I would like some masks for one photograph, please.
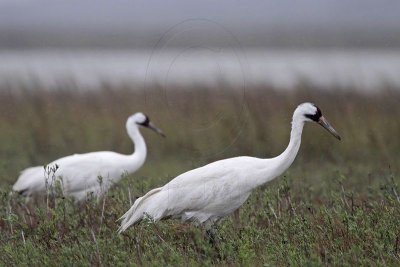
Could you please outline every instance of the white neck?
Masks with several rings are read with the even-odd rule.
[[[135,171],[142,166],[146,158],[147,154],[147,148],[144,139],[139,130],[139,127],[135,125],[131,126],[127,126],[127,131],[129,136],[132,140],[134,144],[135,148],[134,153],[131,155],[127,157],[129,157],[128,161],[126,165],[126,171],[130,172],[134,172]]]
[[[288,146],[283,153],[273,159],[276,163],[276,176],[278,176],[288,169],[293,162],[299,150],[301,142],[301,137],[304,125],[304,121],[303,120],[299,120],[293,119],[292,123],[292,127],[290,137],[290,141],[288,145]]]
[[[255,183],[256,186],[261,185],[279,176],[290,167],[294,160],[299,150],[301,142],[301,138],[302,132],[304,125],[304,119],[294,117],[292,121],[292,127],[290,137],[290,141],[287,147],[283,153],[276,157],[269,159],[263,160],[263,166],[255,179],[257,180]]]

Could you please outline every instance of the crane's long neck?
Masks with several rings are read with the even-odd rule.
[[[292,127],[290,137],[290,141],[287,147],[282,154],[276,157],[269,159],[263,160],[260,165],[261,165],[258,174],[254,183],[255,187],[261,185],[277,177],[287,170],[293,162],[299,150],[301,142],[301,138],[302,132],[304,125],[304,120],[293,118],[292,123]]]
[[[147,148],[143,137],[140,132],[138,127],[136,125],[134,126],[127,127],[127,131],[134,144],[135,148],[135,149],[132,155],[128,156],[128,160],[126,163],[126,171],[131,172],[135,171],[142,166],[146,158],[147,154]]]
[[[284,171],[288,169],[293,162],[299,150],[301,142],[301,137],[304,125],[304,121],[302,120],[297,120],[294,118],[292,122],[292,127],[290,136],[290,140],[289,144],[283,153],[273,159],[275,166],[275,172],[276,176],[277,176],[281,175]]]

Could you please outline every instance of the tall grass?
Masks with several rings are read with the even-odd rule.
[[[2,189],[0,204],[0,262],[5,265],[16,264],[43,265],[160,265],[303,265],[400,265],[400,202],[399,197],[400,137],[400,92],[396,90],[382,90],[377,93],[363,94],[355,91],[334,89],[323,91],[304,85],[291,91],[260,87],[244,88],[229,88],[222,84],[213,88],[192,87],[188,88],[165,88],[155,86],[146,90],[128,87],[115,88],[106,85],[95,91],[74,91],[72,85],[50,91],[31,88],[15,92],[4,86],[0,93],[0,184]],[[166,221],[158,224],[144,223],[121,235],[116,234],[117,224],[115,220],[125,212],[135,197],[143,194],[150,189],[162,185],[180,173],[218,159],[242,155],[270,157],[282,152],[288,143],[292,112],[298,104],[305,101],[315,102],[343,138],[340,143],[317,125],[306,125],[299,154],[294,164],[284,176],[256,191],[241,210],[239,222],[229,218],[219,224],[219,242],[216,248],[211,246],[203,239],[203,229],[173,221]],[[111,150],[123,153],[133,153],[133,146],[124,128],[126,117],[137,111],[143,111],[168,135],[165,140],[143,129],[149,152],[147,161],[141,170],[125,179],[100,202],[93,201],[77,206],[68,199],[58,199],[53,209],[47,210],[44,200],[39,199],[27,204],[17,196],[7,194],[21,169],[34,165],[42,165],[64,155],[101,150]]]

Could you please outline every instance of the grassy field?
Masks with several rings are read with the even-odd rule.
[[[400,138],[400,90],[385,90],[367,95],[348,90],[321,91],[309,86],[301,86],[293,91],[275,90],[263,87],[229,90],[223,86],[215,88],[154,88],[143,90],[132,88],[112,88],[106,85],[96,91],[74,93],[73,84],[55,91],[45,91],[33,88],[16,92],[4,85],[0,89],[0,266],[39,266],[43,265],[72,266],[180,265],[199,266],[207,265],[280,266],[284,265],[309,266],[331,265],[336,266],[400,266]],[[298,104],[305,101],[311,101],[317,104],[343,138],[340,143],[317,125],[306,125],[299,154],[285,175],[255,191],[240,210],[239,220],[229,216],[218,225],[218,244],[212,247],[204,238],[204,229],[175,221],[165,221],[155,224],[144,222],[121,235],[115,234],[118,227],[117,219],[129,208],[134,198],[142,195],[152,188],[160,186],[182,172],[222,158],[244,155],[259,157],[270,157],[282,153],[288,142],[292,112]],[[21,169],[34,165],[43,165],[59,157],[75,153],[103,150],[132,153],[133,146],[125,131],[125,119],[135,111],[143,111],[167,134],[164,140],[146,129],[142,130],[149,148],[148,159],[140,171],[127,177],[102,200],[88,202],[77,206],[69,199],[58,198],[48,206],[43,198],[27,204],[18,196],[8,194]]]

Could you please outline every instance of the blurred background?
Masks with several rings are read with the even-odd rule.
[[[124,123],[128,116],[137,111],[145,111],[166,133],[168,137],[165,141],[144,131],[150,148],[149,161],[143,171],[144,176],[175,175],[189,168],[225,157],[240,155],[270,157],[282,152],[288,141],[291,115],[297,104],[306,101],[314,101],[344,138],[340,144],[316,127],[307,128],[298,166],[307,162],[354,167],[358,164],[366,168],[365,173],[379,169],[396,169],[399,164],[400,66],[400,3],[394,0],[300,1],[214,1],[152,0],[148,1],[30,0],[0,0],[0,128],[3,142],[0,146],[3,172],[1,181],[11,184],[20,170],[31,165],[39,165],[68,154],[98,150],[113,150],[123,153],[132,153],[132,145],[125,132]],[[153,163],[159,171],[155,173]]]
[[[30,84],[34,82],[46,87],[52,88],[68,81],[80,86],[93,88],[102,83],[117,85],[124,83],[135,83],[139,85],[156,82],[163,84],[213,84],[222,80],[234,84],[242,83],[244,79],[251,84],[270,85],[289,89],[304,81],[323,87],[335,86],[352,87],[364,90],[376,90],[381,85],[399,86],[400,55],[398,51],[400,44],[400,22],[399,17],[400,3],[394,0],[338,1],[331,0],[321,1],[277,1],[191,1],[175,0],[166,2],[161,0],[141,1],[118,0],[114,1],[67,0],[0,0],[0,81],[12,85],[16,83]]]

